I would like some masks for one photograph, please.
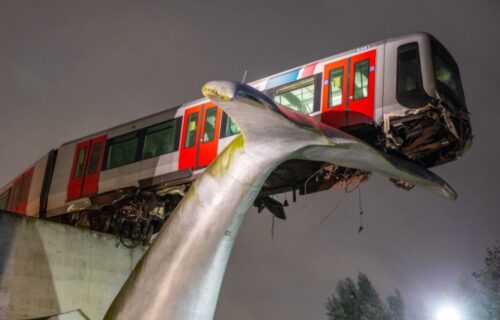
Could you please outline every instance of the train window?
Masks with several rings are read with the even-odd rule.
[[[431,43],[433,58],[434,72],[436,79],[438,89],[446,96],[450,96],[460,104],[465,105],[465,100],[458,67],[455,61],[451,55],[437,40],[433,39]]]
[[[212,107],[206,111],[206,113],[204,127],[203,142],[209,142],[213,140],[214,139],[216,122],[217,108],[218,107]]]
[[[9,199],[10,189],[0,195],[0,210],[5,210],[7,209],[8,201]]]
[[[230,136],[238,134],[241,131],[239,127],[236,123],[232,118],[228,117],[228,120],[226,128],[226,136]]]
[[[458,82],[453,74],[452,70],[444,61],[441,57],[437,56],[435,58],[435,69],[436,79],[445,85],[452,90],[455,95],[459,96],[459,87]]]
[[[176,120],[171,120],[166,122],[156,125],[146,129],[144,141],[144,145],[142,153],[142,159],[146,159],[164,154],[171,152],[175,150],[176,126]]]
[[[77,162],[73,177],[76,178],[77,178],[81,177],[83,173],[86,156],[87,150],[87,148],[81,148],[78,153]]]
[[[354,69],[355,72],[354,77],[354,100],[368,97],[369,63],[368,59],[356,63]]]
[[[136,159],[138,144],[138,137],[136,131],[110,140],[108,144],[108,149],[106,163],[106,168],[109,169],[128,164],[134,162]]]
[[[190,114],[188,117],[187,124],[187,128],[185,140],[185,146],[183,147],[187,148],[191,147],[195,145],[196,134],[197,128],[198,112],[197,112]]]
[[[239,133],[240,133],[240,129],[234,120],[229,117],[225,112],[223,112],[221,124],[221,137],[219,138],[223,138],[235,135]]]
[[[442,88],[443,86],[448,89],[461,104],[465,105],[465,100],[459,73],[458,72],[458,68],[454,63],[450,61],[451,59],[446,59],[444,54],[442,55],[438,52],[434,51],[434,72],[438,86]]]
[[[398,62],[397,87],[399,92],[407,92],[416,90],[422,87],[422,82],[420,68],[419,55],[417,43],[413,43],[408,45],[399,47],[398,50]]]
[[[274,101],[288,108],[307,114],[314,112],[314,103],[315,83],[314,76],[291,83],[280,87],[275,90]]]
[[[343,82],[343,72],[344,68],[343,67],[337,68],[330,71],[329,77],[330,81],[329,94],[329,106],[334,107],[342,104]]]
[[[88,165],[87,174],[92,174],[96,172],[97,170],[98,165],[101,151],[100,153],[102,143],[98,143],[94,144],[91,149],[90,160],[89,164]]]
[[[405,44],[398,47],[397,70],[397,87],[396,96],[399,103],[404,106],[409,107],[419,107],[423,105],[427,102],[428,98],[423,88],[418,44],[416,41],[411,43]]]

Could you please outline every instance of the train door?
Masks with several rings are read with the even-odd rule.
[[[180,148],[179,165],[179,170],[190,168],[195,169],[204,167],[210,164],[217,155],[218,141],[220,126],[221,109],[212,103],[192,107],[185,110],[183,122],[183,130]]]
[[[219,133],[220,127],[221,109],[217,107],[214,103],[209,103],[204,105],[202,127],[202,133],[200,139],[198,158],[198,167],[203,167],[207,166],[216,158],[217,154]]]
[[[8,206],[7,210],[13,212],[20,214],[25,214],[26,212],[31,184],[32,179],[34,171],[34,168],[30,168],[16,179],[13,184]]]
[[[98,190],[98,184],[100,171],[104,155],[104,149],[106,141],[106,135],[80,142],[75,148],[74,159],[67,191],[67,199],[68,201],[80,198],[81,197],[96,194]]]
[[[322,122],[337,128],[347,125],[347,106],[348,102],[347,91],[348,65],[348,59],[343,59],[325,65],[323,75],[323,94],[321,110],[322,111],[321,116]]]
[[[197,150],[200,133],[200,114],[202,110],[202,106],[200,105],[198,106],[192,107],[185,110],[184,114],[183,123],[183,129],[181,142],[179,150],[179,169],[196,168]]]
[[[375,50],[373,50],[350,57],[350,75],[349,98],[349,104],[348,108],[349,114],[348,124],[353,125],[361,123],[365,123],[372,122],[374,118],[374,104],[375,82]]]
[[[322,111],[321,118],[324,123],[337,128],[373,121],[374,114],[375,62],[375,49],[344,59],[325,64],[323,74],[323,82]]]

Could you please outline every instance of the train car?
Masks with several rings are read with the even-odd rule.
[[[47,194],[50,182],[51,171],[50,164],[54,162],[56,151],[52,150],[34,163],[27,169],[5,185],[0,190],[0,210],[4,210],[23,215],[35,217],[39,217],[40,212],[45,212],[47,198],[41,194]]]
[[[374,43],[294,68],[249,84],[270,96],[279,104],[317,118],[328,125],[339,128],[369,143],[380,150],[415,161],[428,168],[457,159],[466,151],[472,140],[471,128],[457,63],[441,43],[429,34],[416,33]],[[191,183],[239,132],[238,126],[219,108],[207,99],[199,99],[168,110],[63,144],[57,151],[57,156],[47,157],[48,163],[41,163],[40,168],[45,167],[45,181],[34,179],[29,195],[38,196],[38,203],[43,203],[40,215],[50,219],[107,232],[124,233],[126,237],[141,239],[156,231],[179,201]],[[267,180],[261,193],[262,197],[290,190],[307,193],[364,181],[369,173],[340,167],[327,163],[288,161],[278,167]],[[18,206],[13,205],[20,184],[10,183],[1,190],[0,205],[7,202],[11,211],[23,212],[24,197]],[[323,173],[306,187],[307,179],[319,169]],[[394,181],[399,186],[410,188],[404,181]]]

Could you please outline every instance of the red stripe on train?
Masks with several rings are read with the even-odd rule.
[[[302,73],[301,78],[305,78],[310,76],[313,75],[315,68],[317,64],[318,63],[313,63],[311,64],[310,64],[304,68]]]

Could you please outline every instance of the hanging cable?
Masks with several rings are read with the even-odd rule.
[[[358,202],[360,213],[359,211],[360,219],[360,225],[358,231],[358,233],[360,233],[364,230],[363,223],[363,211],[361,197],[361,190],[359,186],[358,189]]]
[[[345,192],[343,196],[340,200],[339,200],[333,209],[324,217],[320,220],[319,225],[319,226],[331,216],[336,210],[340,205],[344,199],[345,197]]]
[[[304,206],[304,210],[307,211],[307,185],[312,178],[316,176],[323,171],[323,168],[321,168],[315,172],[305,181],[304,186],[304,193],[305,197]]]
[[[275,239],[274,238],[274,233],[275,223],[275,219],[274,215],[270,215],[272,216],[271,232],[271,240]]]

